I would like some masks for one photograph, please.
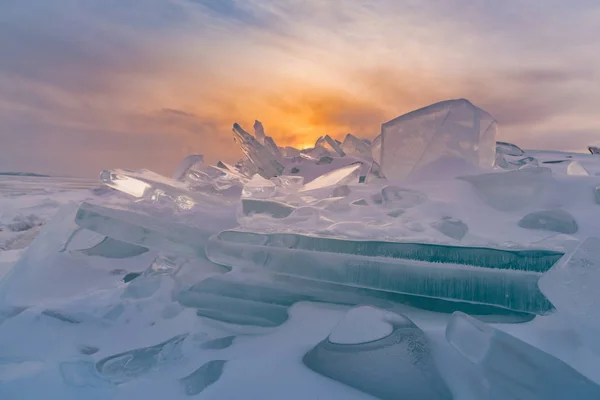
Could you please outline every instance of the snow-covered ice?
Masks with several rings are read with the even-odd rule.
[[[280,148],[258,120],[253,135],[234,124],[233,136],[245,155],[239,162],[207,164],[199,153],[186,157],[169,178],[148,170],[106,169],[99,180],[34,176],[0,176],[0,399],[224,399],[395,398],[472,400],[600,398],[597,273],[600,202],[600,158],[595,154],[520,149],[517,143],[496,142],[496,124],[492,116],[464,99],[434,104],[383,124],[382,135],[366,140],[355,135],[323,135],[311,149]]]

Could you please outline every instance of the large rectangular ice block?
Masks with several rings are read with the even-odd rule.
[[[192,256],[203,256],[205,244],[210,236],[218,229],[219,224],[224,223],[215,216],[205,215],[205,223],[201,226],[193,226],[166,218],[162,218],[142,212],[113,207],[106,207],[83,202],[76,213],[75,223],[79,226],[124,242],[138,245],[170,253]],[[231,225],[235,225],[235,220],[230,220]]]
[[[586,400],[600,399],[600,387],[595,383],[562,361],[508,334],[483,323],[463,313],[455,313],[448,324],[446,331],[447,342],[471,363],[476,365],[484,379],[473,379],[472,382],[477,382],[478,398],[489,400],[565,400],[569,399]]]
[[[242,129],[240,125],[236,123],[233,127],[234,138],[241,148],[244,153],[258,169],[258,173],[265,178],[268,179],[282,174],[285,167],[277,161],[277,156],[271,153],[266,147],[261,144],[251,135]]]
[[[272,272],[346,285],[407,294],[493,305],[517,311],[544,314],[553,307],[537,288],[537,282],[542,273],[546,271],[561,257],[563,253],[541,250],[526,250],[520,251],[435,245],[427,244],[348,240],[286,233],[263,234],[239,231],[225,231],[210,239],[207,249],[207,257],[215,263],[227,266],[266,269]]]
[[[381,158],[380,164],[387,179],[404,179],[427,165],[448,157],[462,160],[467,164],[482,168],[492,168],[495,160],[496,144],[495,139],[497,128],[496,122],[491,115],[464,99],[458,99],[436,103],[401,116],[382,125]]]
[[[543,275],[539,281],[539,287],[543,294],[550,300],[557,310],[570,320],[584,343],[590,347],[600,352],[600,245],[600,239],[591,237],[587,239],[568,257],[564,259]]]

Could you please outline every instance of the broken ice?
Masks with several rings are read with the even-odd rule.
[[[340,157],[344,157],[345,153],[337,142],[328,135],[326,135],[319,138],[315,144],[315,148],[321,147],[336,155]]]
[[[267,179],[283,174],[284,166],[277,161],[277,156],[273,154],[266,148],[262,145],[251,135],[242,129],[240,125],[236,123],[233,126],[233,131],[236,142],[240,145],[241,149],[257,168],[260,175]]]
[[[539,287],[543,294],[548,298],[561,314],[570,320],[586,345],[600,353],[600,343],[597,338],[600,333],[600,295],[598,291],[600,284],[600,238],[588,238],[569,256],[544,274],[539,281]]]
[[[483,379],[477,379],[479,394],[490,400],[562,400],[567,399],[590,400],[600,398],[600,387],[596,384],[562,361],[510,335],[485,324],[463,313],[455,313],[448,324],[446,331],[447,341],[470,362],[478,367]]]
[[[194,169],[199,170],[203,169],[204,163],[204,159],[203,155],[197,154],[191,154],[184,158],[184,159],[178,166],[174,173],[172,178],[176,180],[182,180],[187,174],[190,170]]]
[[[382,399],[394,399],[403,398],[414,400],[452,399],[452,396],[438,373],[430,353],[430,349],[424,333],[410,320],[402,315],[369,307],[359,307],[349,311],[342,321],[331,333],[328,338],[320,343],[304,356],[303,361],[313,371]]]
[[[371,158],[371,147],[362,140],[358,138],[351,134],[347,134],[341,146],[341,148],[346,155],[355,156],[360,157]]]
[[[492,168],[495,160],[496,144],[495,140],[497,125],[494,119],[486,112],[476,107],[466,99],[459,99],[437,103],[401,116],[382,125],[381,158],[380,164],[387,179],[405,179],[431,163],[445,163],[450,159],[479,168]],[[452,160],[452,165],[458,164]]]
[[[520,227],[530,229],[543,230],[557,232],[567,234],[575,234],[578,230],[578,226],[576,220],[567,211],[559,209],[554,210],[547,210],[535,212],[528,214],[521,219],[518,224]]]
[[[505,142],[496,142],[496,150],[497,154],[500,154],[512,156],[522,156],[524,153],[522,149],[521,149],[517,146],[513,144]]]

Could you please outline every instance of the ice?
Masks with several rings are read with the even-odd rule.
[[[270,153],[274,155],[276,159],[280,161],[282,157],[281,151],[275,142],[271,137],[267,136],[265,139],[265,143],[264,145],[267,150],[269,150]]]
[[[173,204],[179,209],[184,210],[188,210],[193,208],[200,204],[208,203],[215,204],[220,204],[214,197],[204,193],[196,191],[192,192],[188,184],[171,179],[147,170],[142,170],[136,171],[121,169],[114,169],[112,170],[106,170],[101,173],[100,180],[106,185],[129,195],[140,200],[144,200],[155,203],[162,203]],[[225,201],[223,198],[218,200]]]
[[[387,179],[405,179],[430,164],[441,162],[446,163],[451,159],[458,159],[462,163],[479,168],[492,168],[495,160],[496,136],[497,125],[494,119],[486,112],[476,107],[466,99],[459,99],[437,103],[401,116],[382,125],[381,160],[380,164]]]
[[[516,311],[543,314],[551,310],[552,306],[537,288],[537,281],[563,254],[558,252],[539,250],[520,251],[433,245],[340,239],[294,234],[262,234],[239,231],[225,231],[211,238],[207,247],[207,255],[210,260],[221,265],[255,269],[327,282],[404,294],[417,295],[498,306]]]
[[[96,256],[108,258],[118,259],[134,257],[145,253],[149,251],[148,248],[134,245],[110,238],[107,237],[100,243],[88,249],[79,250],[79,252],[88,256]]]
[[[153,346],[136,349],[106,357],[96,363],[96,368],[101,375],[112,382],[118,384],[124,383],[131,380],[139,377],[158,367],[170,362],[174,362],[183,357],[181,350],[181,346],[187,335],[176,336],[166,341]]]
[[[335,155],[342,157],[346,156],[344,152],[338,143],[338,142],[333,139],[328,135],[320,137],[315,144],[315,148],[321,147],[325,149]]]
[[[531,167],[538,167],[540,162],[536,159],[532,157],[526,157],[515,161],[512,161],[509,163],[511,167],[514,167],[518,169],[522,168]]]
[[[257,120],[256,119],[253,126],[256,140],[261,144],[264,145],[266,136],[264,130],[264,128],[261,122]]]
[[[347,155],[361,157],[370,159],[372,157],[371,152],[371,147],[362,140],[358,138],[351,134],[347,134],[341,146],[341,150]]]
[[[450,217],[445,217],[440,220],[433,222],[431,225],[432,227],[445,235],[451,238],[461,241],[467,233],[468,229],[467,225],[461,220]]]
[[[203,365],[187,376],[181,379],[180,382],[187,396],[195,396],[201,393],[204,389],[218,381],[223,372],[223,370],[227,361],[223,360],[212,360]]]
[[[521,149],[517,146],[513,144],[505,142],[496,142],[496,153],[511,156],[522,156],[524,153],[522,149]]]
[[[589,172],[578,161],[572,161],[568,164],[567,169],[567,175],[576,176],[590,176]]]
[[[579,334],[582,341],[589,347],[600,353],[600,342],[597,337],[600,333],[600,295],[597,290],[600,285],[600,239],[592,237],[581,243],[575,251],[543,275],[539,281],[539,287],[543,294],[550,300],[560,313],[569,319]]]
[[[476,390],[481,398],[492,400],[560,400],[567,399],[590,400],[600,398],[600,387],[562,361],[510,335],[485,324],[463,313],[455,313],[448,324],[446,331],[447,341],[464,357],[475,366],[483,378],[473,379],[472,382],[478,382]]]
[[[424,194],[410,189],[406,189],[391,185],[383,188],[381,192],[382,202],[383,205],[388,208],[411,208],[427,201],[427,196]]]
[[[382,142],[382,135],[378,135],[373,141],[371,145],[371,154],[374,161],[379,165],[381,165],[382,154],[382,150],[381,146]]]
[[[234,215],[224,220],[218,217],[224,218],[227,214],[203,214],[202,219],[206,222],[201,227],[171,220],[162,219],[139,210],[134,211],[115,207],[106,207],[84,202],[80,206],[76,214],[75,222],[79,226],[124,242],[157,250],[187,255],[200,256],[204,255],[204,247],[208,238],[218,230],[222,223],[228,220],[231,227],[235,225]]]
[[[303,362],[313,371],[372,395],[380,399],[393,399],[404,398],[414,400],[452,399],[452,396],[438,372],[434,363],[426,336],[412,321],[402,315],[367,307],[349,310],[341,324],[336,327],[327,339],[320,343],[303,357]],[[366,326],[360,326],[368,322],[373,329],[369,332]],[[360,327],[361,332],[352,331],[356,327]],[[340,338],[343,343],[337,343]]]
[[[589,150],[591,154],[600,154],[600,147],[594,146],[589,146],[588,149]]]
[[[284,153],[285,157],[291,158],[298,157],[302,154],[301,151],[295,148],[288,146],[287,145],[284,149]]]
[[[256,167],[258,170],[258,174],[267,179],[283,174],[284,166],[277,161],[277,156],[273,154],[266,148],[262,145],[251,135],[242,129],[240,125],[236,123],[233,126],[233,131],[234,137],[244,153]]]
[[[347,166],[322,175],[310,182],[304,185],[300,190],[300,192],[308,192],[315,191],[326,188],[351,183],[358,183],[358,173],[363,163],[354,163]]]
[[[242,199],[242,214],[245,216],[251,216],[257,214],[267,215],[277,219],[285,218],[291,215],[296,208],[281,202],[268,200],[250,199]]]
[[[199,154],[190,154],[179,164],[177,168],[172,177],[174,179],[180,181],[184,179],[190,170],[202,170],[204,167],[204,156]]]
[[[478,195],[490,206],[500,211],[516,211],[536,203],[541,197],[552,178],[552,172],[549,168],[542,167],[538,168],[529,168],[513,171],[492,173],[479,175],[465,176],[458,178],[470,183],[473,187]]]
[[[600,205],[600,186],[596,186],[598,187],[594,188],[594,194],[595,200],[598,205]]]
[[[276,184],[271,181],[264,178],[259,175],[255,175],[252,179],[245,184],[243,189],[242,196],[244,198],[267,199],[272,197],[276,194],[277,188]]]
[[[573,216],[566,211],[561,209],[557,209],[553,210],[549,210],[539,211],[528,214],[519,221],[518,225],[523,228],[529,229],[544,230],[568,234],[575,234],[578,230],[578,225]]]

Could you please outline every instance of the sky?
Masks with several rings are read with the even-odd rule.
[[[341,139],[347,132],[370,139],[378,134],[382,123],[410,111],[445,99],[466,98],[493,115],[499,123],[498,140],[510,141],[522,147],[580,151],[600,143],[600,2],[592,0],[279,0],[0,0],[0,171],[24,171],[60,175],[93,177],[106,168],[147,168],[169,176],[186,153],[203,153],[209,161],[234,161],[242,155],[232,139],[231,126],[236,121],[250,131],[255,118],[263,122],[266,131],[279,145],[310,146],[323,133]]]

